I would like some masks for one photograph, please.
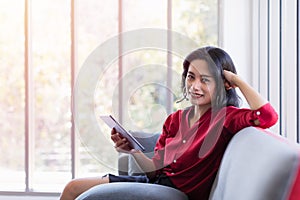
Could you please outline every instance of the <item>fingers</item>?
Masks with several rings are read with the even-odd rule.
[[[223,70],[223,73],[226,80],[230,82],[231,78],[231,77],[233,73],[227,70]]]
[[[115,129],[112,129],[111,132],[111,138],[112,140],[115,144],[115,149],[119,152],[128,152],[133,148],[131,148],[129,143],[126,138],[123,138],[118,132],[117,133]]]
[[[130,153],[132,150],[132,148],[131,148],[129,143],[125,138],[121,140],[116,143],[115,142],[115,147],[116,151],[126,153]]]
[[[129,153],[132,149],[129,147],[129,142],[122,140],[123,143],[121,143],[115,144],[115,149],[119,152]]]
[[[236,86],[235,80],[237,75],[238,74],[234,74],[233,72],[227,70],[223,70],[224,76],[225,77],[224,84],[226,90],[228,90],[232,88],[235,88]]]
[[[224,79],[225,77],[224,83],[225,89],[228,90],[232,88],[231,84],[230,80],[231,82],[231,79],[230,72],[226,70],[222,70],[225,72],[223,72],[224,74]]]
[[[232,89],[233,88],[229,82],[225,80],[224,83],[225,89],[228,90]]]
[[[117,143],[116,142],[122,139],[119,133],[117,132],[116,131],[114,128],[111,130],[111,140],[112,138],[113,142]]]
[[[115,147],[118,148],[124,148],[124,147],[128,146],[129,143],[128,142],[126,138],[122,138],[124,139],[121,139],[115,142]]]

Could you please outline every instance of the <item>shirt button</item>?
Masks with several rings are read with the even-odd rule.
[[[177,162],[176,158],[173,162],[174,163],[176,163]]]
[[[186,143],[186,140],[181,141],[184,143]]]
[[[256,114],[259,115],[261,114],[260,111],[257,111]]]

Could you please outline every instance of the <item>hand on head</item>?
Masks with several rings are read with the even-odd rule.
[[[225,78],[224,82],[225,88],[226,90],[237,87],[237,83],[236,82],[238,75],[232,72],[227,70],[223,70],[223,73]]]

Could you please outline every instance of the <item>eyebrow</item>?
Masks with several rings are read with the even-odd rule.
[[[200,74],[200,78],[201,77],[211,78],[212,76],[204,74]],[[188,74],[191,74],[195,76],[195,73],[191,71],[188,71]]]

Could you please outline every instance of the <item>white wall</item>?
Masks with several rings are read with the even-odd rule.
[[[246,81],[252,84],[252,21],[252,17],[251,12],[252,0],[220,0],[220,18],[221,22],[220,27],[220,46],[229,53],[233,60],[236,66],[239,75],[243,77]]]
[[[250,84],[257,89],[255,82],[253,78],[253,64],[252,53],[253,49],[252,30],[253,32],[252,23],[252,0],[219,0],[220,4],[219,28],[220,30],[219,37],[219,41],[220,45],[232,58],[236,67],[238,74],[246,81]],[[249,107],[245,99],[241,93],[237,90],[239,94],[243,101],[242,107]]]

